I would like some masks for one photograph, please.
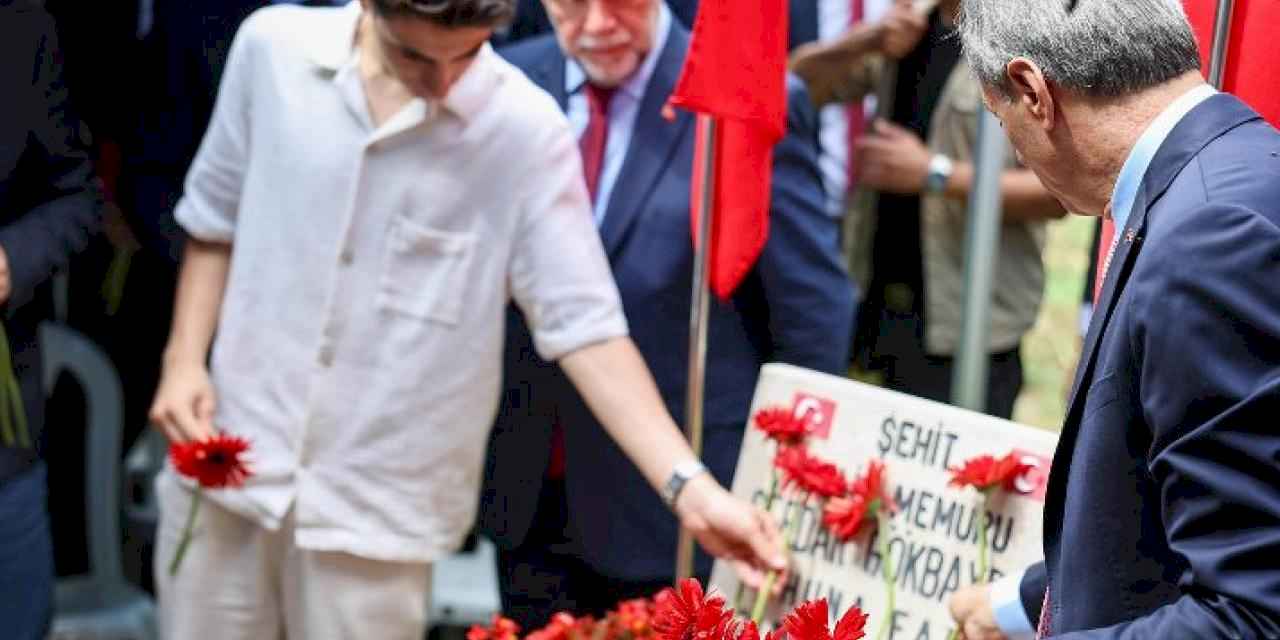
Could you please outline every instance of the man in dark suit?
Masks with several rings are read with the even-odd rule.
[[[1079,1],[1073,12],[1057,0],[966,0],[963,42],[991,110],[1000,118],[1023,160],[1070,210],[1105,217],[1099,293],[1054,463],[1045,506],[1045,562],[1032,568],[1002,596],[1000,585],[958,593],[951,606],[971,640],[1013,631],[1008,611],[1037,620],[1039,638],[1280,638],[1280,430],[1280,207],[1280,134],[1237,98],[1215,92],[1202,79],[1196,44],[1180,4],[1166,0]]]
[[[46,502],[45,468],[37,449],[45,410],[36,326],[52,314],[51,276],[87,245],[99,222],[101,197],[89,160],[87,133],[71,113],[60,65],[59,51],[52,20],[38,3],[21,0],[0,0],[0,95],[4,95],[0,128],[0,307],[3,311],[3,323],[27,418],[26,434],[14,420],[0,444],[0,615],[6,639],[35,640],[44,638],[52,610],[53,566]]]
[[[522,42],[503,54],[558,100],[580,132],[587,182],[595,202],[595,214],[633,335],[673,415],[684,416],[688,361],[687,347],[693,260],[689,207],[695,118],[681,111],[669,122],[661,113],[681,71],[690,36],[660,0],[620,3],[549,0],[545,3],[558,34]],[[622,455],[553,368],[535,358],[526,332],[514,318],[509,333],[505,403],[493,434],[482,502],[481,529],[499,542],[504,611],[525,625],[540,624],[555,610],[598,611],[622,598],[649,594],[673,580],[677,527],[674,519]],[[836,222],[825,215],[813,139],[815,115],[799,82],[791,83],[787,136],[775,150],[769,239],[753,272],[729,302],[713,302],[710,320],[703,461],[721,483],[731,482],[759,369],[764,362],[781,361],[832,373],[843,373],[855,293],[839,262]],[[709,558],[700,557],[695,572],[705,577],[711,568]],[[552,440],[563,435],[563,459]],[[608,128],[602,139],[596,137],[600,123]]]

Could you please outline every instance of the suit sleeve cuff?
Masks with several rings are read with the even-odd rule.
[[[992,583],[990,598],[992,608],[997,625],[1009,640],[1031,640],[1034,636],[1034,629],[1021,601],[1019,588],[1025,572],[1019,571],[1013,574],[1005,576]]]

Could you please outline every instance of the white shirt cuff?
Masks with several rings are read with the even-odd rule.
[[[1091,303],[1085,303],[1081,305],[1079,316],[1079,327],[1080,335],[1083,337],[1087,336],[1094,311],[1094,305]]]
[[[1013,574],[1005,576],[992,583],[990,594],[990,601],[997,625],[1009,640],[1032,640],[1034,636],[1034,629],[1022,603],[1020,595],[1020,585],[1025,571],[1019,571]]]

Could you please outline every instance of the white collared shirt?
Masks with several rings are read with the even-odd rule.
[[[259,10],[243,25],[233,45],[214,115],[176,211],[177,220],[195,238],[233,243],[233,254],[210,368],[218,396],[217,426],[250,439],[255,475],[243,490],[210,492],[210,498],[273,529],[295,508],[297,546],[390,561],[427,562],[455,547],[473,522],[488,431],[498,406],[506,304],[514,298],[529,319],[536,346],[547,360],[628,332],[616,290],[591,215],[575,138],[556,103],[486,45],[442,102],[415,100],[379,128],[372,125],[352,43],[361,9],[355,1],[343,8],[315,9],[281,6]]]
[[[598,186],[594,212],[597,225],[603,221],[613,189],[616,184],[629,147],[640,106],[659,58],[665,48],[672,22],[672,14],[664,2],[658,2],[652,46],[638,69],[615,92],[610,100],[608,112],[608,133]],[[566,59],[565,87],[568,98],[566,111],[572,130],[580,139],[589,124],[590,110],[585,88],[588,79],[580,65],[572,59]]]

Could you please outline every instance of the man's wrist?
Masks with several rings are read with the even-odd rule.
[[[1034,635],[1034,626],[1023,606],[1019,589],[1025,571],[1019,571],[992,582],[989,598],[993,616],[997,625],[1009,640],[1030,640]]]

